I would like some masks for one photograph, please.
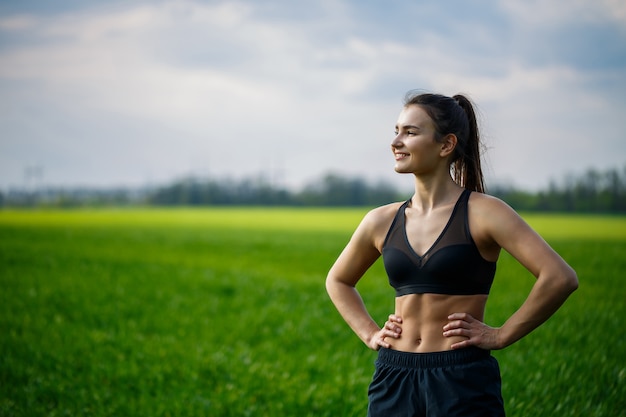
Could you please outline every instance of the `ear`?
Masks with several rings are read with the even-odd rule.
[[[453,154],[457,144],[457,139],[456,135],[452,134],[447,134],[449,135],[444,136],[441,142],[440,141],[441,146],[440,155],[445,158]]]

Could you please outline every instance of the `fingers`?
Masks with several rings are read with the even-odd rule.
[[[386,341],[385,338],[390,337],[395,339],[399,338],[402,331],[400,324],[402,323],[402,317],[392,314],[388,316],[388,320],[384,323],[383,327],[379,330],[374,340],[374,344],[381,347],[390,348],[391,344]]]
[[[443,328],[444,331],[459,329],[470,329],[471,327],[470,323],[465,321],[460,320],[456,320],[448,323]]]
[[[402,318],[399,316],[392,314],[390,314],[387,320],[391,322],[402,323]]]
[[[443,332],[443,337],[460,336],[468,337],[468,338],[472,337],[472,332],[470,328],[455,328],[457,329],[447,330]]]
[[[375,350],[378,350],[378,346],[379,347],[391,348],[391,344],[384,339],[387,337],[392,337],[396,338],[400,336],[394,336],[394,333],[390,331],[383,328],[379,331],[377,335],[374,339]]]
[[[387,336],[397,338],[399,337],[402,331],[401,327],[397,326],[392,323],[388,322],[385,322],[385,324],[382,330],[383,332],[383,336]]]
[[[467,335],[461,332],[456,332],[456,330],[463,329],[471,329],[476,320],[468,313],[453,313],[448,316],[448,320],[450,320],[443,328],[445,336],[448,332],[450,335]]]
[[[458,349],[465,348],[469,346],[476,346],[485,349],[491,349],[498,348],[497,337],[499,330],[491,327],[479,320],[475,319],[470,315],[466,313],[455,313],[448,316],[449,322],[443,328],[443,337],[462,336],[466,340],[456,342],[451,345],[451,349]]]
[[[390,315],[389,320],[384,323],[383,330],[385,331],[385,335],[397,338],[399,337],[402,330],[400,326],[394,323],[401,323],[401,319],[398,316]]]
[[[466,313],[453,313],[448,316],[449,321],[443,328],[443,337],[462,336],[471,339],[472,335],[473,324],[477,321],[472,316]],[[467,341],[455,344],[456,348],[460,348],[472,344]]]
[[[470,341],[471,340],[466,340],[456,343],[452,344],[451,347],[452,350],[460,349],[468,347],[472,345]]]
[[[448,316],[448,320],[462,320],[466,321],[471,322],[475,320],[470,314],[466,313],[453,313]]]
[[[386,342],[383,337],[382,339],[377,340],[377,344],[382,347],[389,348],[391,347],[390,343]]]

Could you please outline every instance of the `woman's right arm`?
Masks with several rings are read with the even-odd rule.
[[[382,330],[371,317],[366,308],[360,295],[356,289],[356,284],[369,268],[380,257],[380,249],[390,222],[385,220],[385,206],[371,211],[365,216],[348,243],[330,270],[326,280],[326,289],[333,303],[343,318],[359,338],[369,347],[374,350],[378,350],[381,346],[390,347],[389,343],[384,341],[384,337],[399,337],[400,328],[392,323],[399,323],[399,318],[392,315]]]

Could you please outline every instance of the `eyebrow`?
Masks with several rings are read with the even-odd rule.
[[[421,130],[421,127],[413,125],[405,125],[401,126],[395,125],[396,129],[401,129],[399,128],[406,129],[414,129]]]

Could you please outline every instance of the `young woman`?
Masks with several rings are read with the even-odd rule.
[[[480,144],[475,113],[469,100],[461,94],[451,97],[434,94],[416,94],[409,92],[397,122],[391,147],[397,173],[414,174],[415,194],[405,203],[394,203],[374,209],[366,215],[329,272],[325,285],[330,297],[343,318],[368,347],[379,352],[374,376],[369,388],[368,416],[504,416],[498,364],[489,351],[505,348],[526,335],[549,318],[578,286],[576,274],[566,262],[505,203],[485,194],[480,163]],[[501,249],[507,251],[536,277],[536,282],[521,307],[500,327],[491,327],[483,323],[484,311]],[[395,310],[381,329],[370,316],[355,286],[365,272],[382,254],[390,284],[396,291]]]

